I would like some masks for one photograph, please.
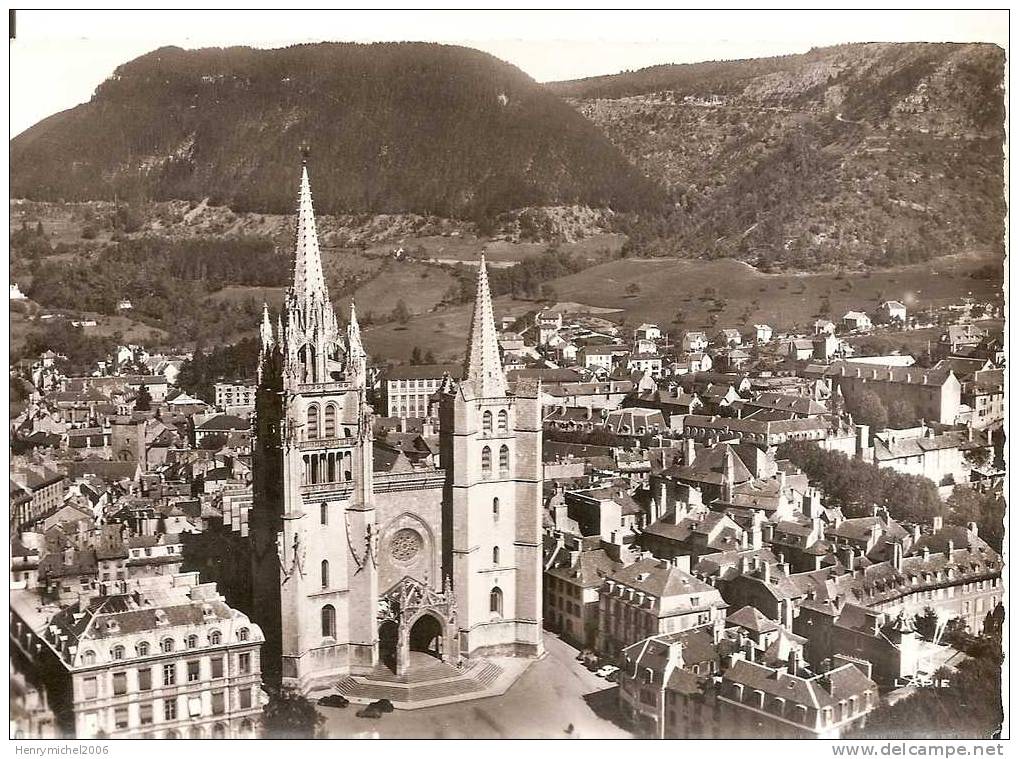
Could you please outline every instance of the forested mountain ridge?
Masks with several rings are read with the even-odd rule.
[[[545,85],[590,119],[644,172],[667,189],[674,204],[671,214],[645,215],[628,227],[638,252],[736,258],[764,267],[877,266],[907,263],[972,249],[1003,249],[1004,51],[993,45],[878,44],[834,46],[776,58],[660,66],[614,75]]]
[[[632,211],[653,207],[664,197],[655,184],[642,176],[590,122],[514,67],[476,50],[424,43],[348,44],[323,43],[270,50],[243,48],[190,50],[164,47],[119,67],[86,104],[49,117],[11,141],[11,195],[39,200],[138,199],[203,200],[241,212],[292,213],[298,146],[311,146],[316,209],[322,213],[416,213],[483,220],[522,206],[577,205]]]

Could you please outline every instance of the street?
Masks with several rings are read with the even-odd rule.
[[[594,675],[575,660],[578,651],[550,633],[544,633],[546,656],[533,664],[503,696],[410,711],[397,710],[378,719],[357,718],[355,704],[346,709],[318,707],[327,720],[323,729],[326,737],[431,738],[629,738],[633,736],[612,722],[616,701],[616,686]],[[572,723],[573,731],[567,732]]]

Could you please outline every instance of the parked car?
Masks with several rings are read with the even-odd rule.
[[[328,707],[347,708],[350,701],[343,696],[338,694],[329,694],[318,701],[319,705]]]
[[[382,713],[373,703],[359,710],[356,714],[357,717],[373,719],[381,719]]]
[[[386,699],[380,699],[369,705],[374,708],[375,708],[382,713],[391,713],[394,711],[394,707],[390,700]]]
[[[616,665],[604,665],[598,669],[595,673],[598,677],[608,678],[617,674],[619,669]]]

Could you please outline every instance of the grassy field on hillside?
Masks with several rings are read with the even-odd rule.
[[[411,314],[420,314],[428,312],[440,302],[450,288],[456,285],[456,279],[437,267],[406,261],[401,262],[389,261],[378,275],[357,289],[353,295],[360,317],[365,318],[370,314],[376,319],[388,318],[395,308],[398,302],[402,300]],[[345,318],[349,310],[350,296],[339,300],[333,298],[339,313]]]
[[[784,330],[811,324],[825,299],[830,303],[830,317],[839,317],[849,309],[872,311],[882,300],[899,299],[913,310],[958,301],[969,293],[980,300],[1000,296],[1000,283],[970,278],[969,274],[990,262],[984,256],[954,256],[926,264],[881,271],[810,274],[763,274],[745,264],[731,260],[622,259],[602,264],[549,283],[560,299],[622,309],[628,325],[650,320],[672,329],[697,329],[711,326],[711,314],[717,314],[717,327],[762,322]]]
[[[516,242],[480,239],[472,235],[455,236],[439,236],[411,238],[401,241],[400,245],[387,243],[369,248],[368,253],[389,252],[401,245],[411,256],[448,261],[476,261],[484,247],[487,261],[494,263],[513,263],[527,257],[540,254],[550,247],[550,243]],[[613,233],[599,233],[575,242],[556,244],[560,250],[585,258],[595,259],[617,254],[626,240],[624,235]]]
[[[463,360],[467,350],[467,341],[473,304],[466,304],[430,313],[417,315],[404,326],[394,322],[367,328],[364,333],[365,346],[372,360],[381,364],[390,360],[400,363],[407,362],[414,347],[420,347],[423,352],[433,351],[437,362],[459,362]],[[495,299],[494,308],[496,320],[505,315],[518,316],[537,307],[535,303],[503,297]]]
[[[85,334],[94,337],[115,337],[119,333],[121,343],[135,343],[156,344],[166,339],[168,335],[165,331],[123,316],[109,316],[92,313],[61,312],[67,314],[69,319],[96,319],[97,326],[84,328]],[[33,332],[39,332],[46,321],[30,320],[27,314],[15,308],[10,308],[10,355],[18,354],[24,348],[29,335]]]

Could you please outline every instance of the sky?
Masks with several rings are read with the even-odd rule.
[[[187,48],[244,45],[266,48],[321,41],[424,41],[458,44],[483,50],[513,64],[540,82],[616,73],[659,64],[758,57],[805,52],[812,47],[852,42],[950,41],[996,43],[1008,49],[1008,10],[982,11],[774,11],[261,11],[50,11],[18,10],[16,37],[10,44],[10,133],[12,137],[45,117],[88,101],[96,87],[121,64],[167,44]]]

